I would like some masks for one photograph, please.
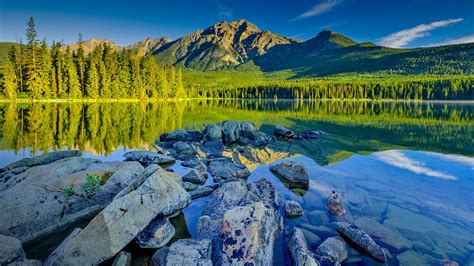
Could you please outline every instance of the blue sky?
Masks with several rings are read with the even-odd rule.
[[[78,32],[82,33],[85,39],[94,37],[110,39],[121,45],[127,45],[147,37],[160,37],[164,36],[175,39],[207,27],[221,20],[231,21],[243,18],[249,20],[261,28],[282,35],[306,40],[313,37],[323,29],[329,29],[343,34],[359,42],[370,41],[392,47],[414,47],[474,41],[474,0],[468,0],[272,0],[254,1],[182,0],[165,1],[127,0],[78,0],[74,1],[60,0],[0,0],[0,41],[14,41],[24,37],[28,17],[34,16],[40,39],[61,41],[68,43],[77,41]]]

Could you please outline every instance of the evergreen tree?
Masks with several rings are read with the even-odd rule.
[[[50,91],[51,86],[52,68],[52,61],[50,51],[47,45],[45,40],[43,40],[40,51],[39,66],[41,85],[41,94],[45,96],[45,97],[49,97],[50,95],[51,89]]]
[[[92,98],[98,98],[99,96],[99,92],[100,80],[96,62],[96,61],[93,55],[89,60],[88,66],[86,74],[86,78],[85,89],[87,97]]]
[[[3,92],[6,97],[11,98],[11,99],[16,97],[17,91],[17,79],[15,71],[15,65],[13,61],[12,62],[12,58],[14,55],[14,48],[12,47],[5,59],[3,66]]]
[[[81,89],[83,94],[85,93],[85,55],[83,47],[83,38],[81,33],[79,33],[78,44],[78,48],[75,54],[75,61],[77,68],[78,77]]]
[[[68,46],[67,48],[64,61],[64,68],[63,75],[68,78],[66,78],[66,86],[68,89],[68,93],[69,97],[74,98],[78,98],[82,97],[82,91],[78,76],[78,75],[71,52],[70,51]]]
[[[41,95],[43,82],[41,79],[41,74],[37,66],[37,33],[35,27],[34,18],[30,17],[26,34],[27,40],[28,51],[27,72],[27,89],[30,93],[33,98],[39,98]]]

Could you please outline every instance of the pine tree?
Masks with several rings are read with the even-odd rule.
[[[43,40],[40,51],[39,65],[39,69],[41,77],[40,79],[41,81],[41,92],[45,97],[49,97],[50,95],[51,89],[50,91],[51,86],[52,66],[52,61],[50,51],[47,45],[45,40]]]
[[[82,97],[82,91],[77,72],[72,55],[69,49],[69,47],[67,47],[67,48],[64,60],[64,70],[63,72],[67,82],[65,83],[66,85],[69,97],[74,98],[78,98]]]
[[[37,33],[35,29],[34,18],[30,17],[26,34],[27,40],[28,52],[27,73],[27,89],[30,93],[33,98],[39,98],[41,95],[42,85],[41,74],[37,66]]]
[[[98,98],[99,96],[99,92],[100,80],[97,68],[96,55],[90,55],[88,66],[86,74],[86,78],[85,89],[87,97],[92,98]]]
[[[85,55],[83,47],[83,38],[81,33],[79,33],[78,44],[78,48],[75,54],[75,62],[77,69],[78,77],[81,89],[83,94],[85,93]]]
[[[6,97],[11,98],[11,99],[16,97],[17,91],[17,79],[15,71],[15,66],[13,61],[12,60],[12,55],[14,55],[14,50],[13,46],[6,57],[5,56],[3,67],[3,92]]]

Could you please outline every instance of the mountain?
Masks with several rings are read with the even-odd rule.
[[[245,20],[239,20],[228,23],[224,21],[216,24],[204,30],[200,30],[165,45],[154,52],[156,58],[158,62],[174,64],[198,70],[213,70],[233,67],[243,63],[253,58],[264,54],[273,47],[280,45],[291,44],[301,42],[295,39],[280,36],[265,30],[261,30],[253,24]]]
[[[83,40],[82,46],[85,54],[89,53],[97,47],[97,46],[105,44],[109,45],[112,49],[120,49],[120,48],[117,44],[112,41],[107,39],[91,38],[91,39],[84,41]],[[69,47],[69,49],[73,52],[79,49],[79,44],[75,43],[66,46],[63,48]]]
[[[133,49],[137,51],[139,55],[143,56],[150,52],[154,52],[162,47],[166,44],[171,42],[172,40],[168,38],[164,37],[160,37],[162,38],[145,38],[145,39],[138,42],[125,47],[127,49]]]

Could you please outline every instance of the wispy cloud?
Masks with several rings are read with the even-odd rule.
[[[228,18],[232,17],[233,14],[231,9],[221,5],[218,5],[217,10],[217,16],[220,18]]]
[[[401,151],[399,150],[391,150],[387,151],[375,153],[375,156],[382,161],[390,165],[413,172],[413,173],[420,174],[446,180],[457,180],[457,177],[438,171],[432,169],[426,166],[424,163],[410,158]]]
[[[314,6],[310,9],[291,20],[294,21],[308,18],[319,15],[326,12],[330,11],[332,9],[342,1],[338,0],[326,0]]]
[[[466,43],[474,43],[474,33],[470,33],[472,34],[465,35],[457,38],[445,40],[446,41],[431,44],[428,46],[435,46],[450,45]]]
[[[457,23],[463,21],[462,17],[455,19],[451,19],[433,22],[428,24],[422,24],[412,28],[402,30],[391,34],[380,39],[378,43],[383,46],[386,46],[396,48],[400,48],[405,46],[414,40],[420,38],[425,37],[430,35],[429,32],[435,29],[448,26],[452,24]]]

